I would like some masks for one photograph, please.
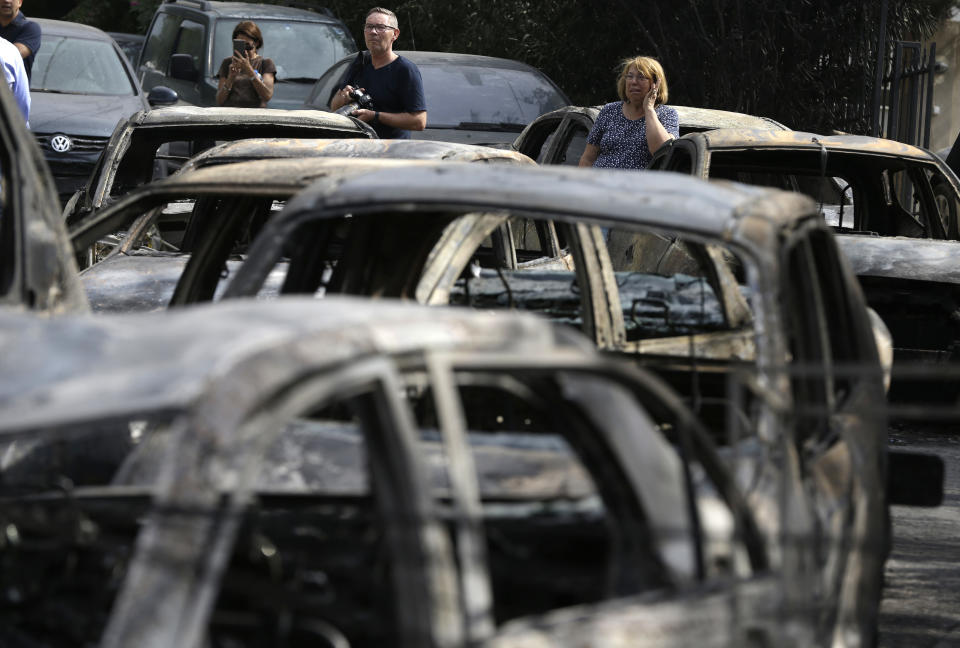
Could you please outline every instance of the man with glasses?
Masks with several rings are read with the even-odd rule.
[[[28,79],[31,77],[32,67],[36,52],[41,48],[41,29],[39,24],[26,18],[20,10],[23,0],[0,0],[0,37],[13,43],[23,58],[24,64]]]
[[[370,124],[381,138],[410,138],[410,131],[425,129],[427,114],[421,75],[415,64],[393,52],[393,44],[400,34],[396,15],[390,10],[376,6],[367,13],[364,26],[364,37],[369,53],[361,53],[359,60],[363,62],[344,79],[344,84],[333,96],[330,103],[331,110],[336,110],[350,101],[350,93],[355,87],[369,94],[373,102],[371,109],[356,109],[351,115]]]

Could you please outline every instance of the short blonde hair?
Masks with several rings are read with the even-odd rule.
[[[626,75],[630,72],[635,70],[647,77],[653,82],[660,81],[655,105],[665,104],[668,100],[668,86],[664,71],[660,63],[655,58],[644,56],[624,59],[621,63],[621,68],[617,78],[617,92],[620,99],[629,103],[626,91]]]

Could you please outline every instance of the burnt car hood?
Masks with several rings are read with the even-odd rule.
[[[100,137],[109,137],[120,120],[125,119],[137,111],[148,108],[142,96],[116,96],[63,94],[44,92],[31,92],[32,101],[30,117],[31,130],[38,133],[62,132],[67,134]]]
[[[902,237],[882,237],[847,235],[837,235],[837,240],[856,275],[863,276],[895,278],[955,284],[960,284],[960,242]]]

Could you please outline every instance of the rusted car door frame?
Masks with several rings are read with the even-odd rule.
[[[241,477],[254,474],[268,442],[280,434],[282,420],[307,412],[333,399],[366,392],[375,399],[377,427],[384,433],[366,438],[377,503],[386,519],[402,519],[404,524],[387,526],[387,547],[397,568],[392,574],[401,645],[457,646],[461,643],[459,603],[456,598],[454,563],[436,515],[419,453],[413,420],[400,396],[403,390],[394,365],[389,359],[373,357],[323,374],[298,379],[304,366],[285,370],[286,384],[256,385],[260,396],[252,402],[245,381],[269,370],[254,360],[216,387],[180,426],[168,465],[173,471],[161,485],[154,499],[157,511],[206,511],[209,515],[192,515],[174,525],[165,524],[163,513],[152,514],[137,537],[136,549],[101,644],[102,648],[138,645],[177,646],[200,648],[205,645],[207,624],[236,535],[242,512],[251,503],[253,479],[240,479],[223,505],[213,475],[224,468],[236,470]],[[169,554],[170,547],[182,548],[175,565],[157,558]],[[273,365],[284,361],[280,356],[270,359]],[[146,604],[152,613],[144,615]]]
[[[563,164],[557,161],[560,151],[565,150],[572,136],[577,128],[584,128],[589,133],[593,125],[595,117],[598,112],[595,108],[583,108],[579,109],[562,109],[555,111],[556,119],[551,118],[533,122],[518,138],[514,145],[515,150],[525,154],[543,164]],[[547,148],[543,148],[549,138],[550,142]]]
[[[0,305],[50,312],[82,312],[88,309],[84,292],[78,278],[76,265],[59,215],[55,187],[46,162],[26,125],[5,82],[0,89],[0,180],[3,194],[0,198]]]
[[[866,640],[877,631],[868,610],[877,610],[882,584],[878,578],[889,548],[887,498],[886,413],[868,405],[882,399],[884,392],[876,348],[865,309],[849,308],[851,302],[865,303],[859,284],[849,280],[850,272],[841,272],[843,286],[820,280],[820,271],[825,269],[829,278],[837,275],[829,268],[847,265],[836,245],[825,245],[811,236],[829,240],[832,234],[810,223],[790,233],[782,248],[783,290],[795,315],[792,330],[796,345],[792,349],[800,370],[791,377],[797,413],[794,441],[818,519],[830,532],[831,545],[819,549],[822,560],[833,568],[824,575],[823,591],[838,593],[834,638],[837,642],[851,630]],[[811,286],[802,277],[815,278],[819,285]],[[836,524],[837,517],[850,521],[850,525]],[[816,437],[810,434],[815,427],[820,431]],[[823,392],[814,398],[809,391]],[[846,529],[846,536],[833,537]]]
[[[697,568],[694,577],[666,595],[622,596],[613,595],[600,602],[550,614],[553,619],[582,609],[589,610],[579,621],[608,627],[618,624],[617,617],[624,609],[643,616],[650,610],[682,608],[704,597],[709,601],[716,597],[752,609],[763,599],[775,607],[781,599],[777,593],[784,586],[783,575],[770,572],[766,545],[752,512],[723,461],[716,453],[708,433],[671,390],[650,374],[632,365],[618,362],[599,364],[578,354],[559,352],[547,356],[521,357],[516,354],[478,354],[452,351],[433,355],[430,370],[448,373],[447,390],[457,384],[451,374],[461,371],[485,373],[538,376],[542,373],[553,376],[561,385],[564,376],[597,382],[598,388],[605,390],[609,384],[622,387],[645,408],[652,407],[656,421],[669,421],[677,435],[677,451],[686,469],[694,458],[705,470],[732,513],[738,532],[734,535],[743,543],[749,557],[751,573],[722,594],[706,582],[703,567],[703,539],[698,511],[693,503],[694,489],[689,470],[683,472],[689,506],[681,515],[691,516],[689,531],[694,542]],[[631,462],[632,437],[637,431],[596,417],[595,413],[587,415],[602,441],[614,449],[612,456],[620,459],[627,475],[635,464],[638,469],[643,461]],[[776,623],[767,624],[763,613],[739,619],[730,626],[731,637],[764,636],[771,640],[779,635]],[[513,619],[483,638],[501,646],[526,645],[514,642],[513,633],[529,624],[541,625],[543,617]],[[460,409],[450,413],[449,418],[455,420],[456,445],[470,453],[465,441],[464,415]],[[455,409],[459,401],[454,389],[445,394],[450,408]],[[798,591],[809,591],[795,576],[787,578]],[[811,630],[815,625],[815,612],[810,609],[807,621]],[[633,482],[633,496],[645,500],[635,490],[638,485]],[[667,527],[678,529],[675,521]],[[605,634],[601,633],[594,638],[602,640]],[[613,414],[601,405],[606,414]]]

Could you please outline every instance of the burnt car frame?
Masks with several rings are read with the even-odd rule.
[[[689,134],[668,143],[655,153],[649,169],[676,171],[704,178],[730,179],[806,193],[819,202],[829,222],[841,233],[868,233],[884,236],[902,236],[915,238],[958,239],[957,207],[960,203],[960,182],[943,160],[928,150],[894,141],[864,136],[844,135],[827,136],[804,132],[738,129],[721,129]]]
[[[77,253],[86,252],[107,236],[123,229],[123,238],[116,240],[104,259],[81,272],[81,278],[94,311],[133,311],[162,309],[170,303],[178,284],[185,284],[213,268],[205,258],[231,272],[239,265],[245,244],[238,240],[224,248],[211,242],[212,230],[223,228],[249,242],[259,226],[281,208],[284,202],[319,176],[335,174],[342,165],[378,164],[374,160],[384,160],[384,165],[402,165],[417,160],[440,160],[487,164],[533,165],[532,160],[514,152],[477,146],[402,140],[244,140],[214,148],[177,174],[133,192],[70,230]],[[236,165],[237,159],[256,158]]]
[[[54,181],[36,141],[26,127],[23,116],[4,82],[0,87],[0,307],[54,313],[89,310],[83,288],[79,281],[70,243],[59,212]]]
[[[254,137],[349,138],[376,138],[373,129],[358,120],[330,113],[269,109],[177,106],[140,112],[117,124],[86,184],[71,197],[62,212],[67,223],[73,225],[125,193],[158,177],[164,177],[181,165],[192,155],[219,142]]]
[[[644,371],[602,357],[577,337],[533,317],[335,299],[277,301],[272,308],[233,302],[166,314],[57,320],[28,327],[26,318],[0,315],[1,343],[14,348],[29,328],[43,353],[14,356],[19,381],[0,384],[0,439],[5,457],[0,495],[6,542],[0,546],[5,587],[0,638],[60,645],[99,641],[98,645],[204,646],[213,638],[235,645],[462,645],[488,641],[520,647],[544,633],[582,632],[586,623],[597,628],[592,641],[614,645],[622,633],[655,619],[662,634],[634,637],[634,645],[649,646],[710,640],[734,647],[751,638],[798,647],[817,640],[816,574],[808,568],[810,544],[783,542],[784,564],[773,570],[751,511],[702,427],[665,384]],[[147,367],[128,360],[144,350],[154,350],[159,360]],[[56,376],[45,371],[50,357],[62,361]],[[42,620],[52,607],[62,612],[54,625]],[[568,575],[545,583],[541,570]],[[566,619],[539,616],[562,609]],[[730,526],[724,531],[710,521],[719,517]],[[710,623],[690,624],[690,613]]]
[[[817,200],[826,220],[833,226],[845,255],[850,259],[870,306],[879,314],[893,334],[894,354],[890,400],[898,404],[921,401],[943,406],[955,400],[960,390],[951,366],[956,367],[960,337],[953,263],[960,253],[957,215],[960,204],[960,181],[945,162],[931,152],[899,142],[862,136],[824,136],[807,133],[745,130],[720,130],[688,135],[665,145],[654,157],[649,169],[686,172],[698,177],[734,179],[804,192]],[[936,416],[956,417],[942,410]]]
[[[874,334],[860,290],[812,201],[802,196],[739,186],[711,186],[685,177],[560,168],[469,167],[453,165],[335,173],[318,180],[267,223],[223,293],[223,298],[258,295],[280,262],[288,265],[281,293],[335,292],[414,299],[426,304],[469,303],[484,308],[523,307],[580,327],[601,349],[624,354],[659,373],[684,395],[719,438],[751,436],[804,467],[797,476],[815,496],[797,508],[821,519],[829,548],[824,555],[823,592],[837,597],[835,636],[872,637],[882,569],[889,541],[886,506],[886,447],[882,381]],[[717,300],[710,308],[726,323],[718,330],[689,325],[678,307],[678,320],[665,327],[663,310],[649,340],[628,327],[638,304],[665,289],[655,272],[635,276],[651,285],[625,306],[620,293],[629,272],[617,274],[602,228],[647,232],[651,237],[637,245],[650,258],[684,264],[690,255],[704,263],[695,296],[708,282]],[[553,263],[548,273],[528,274],[542,269],[516,245],[513,233],[540,231],[554,224],[575,270]],[[211,299],[221,279],[207,272],[211,280],[179,285],[172,303]],[[722,251],[739,258],[750,306]],[[727,390],[738,375],[750,396],[738,406]],[[335,247],[329,244],[348,213],[351,229]],[[536,246],[543,261],[558,258],[545,238]],[[681,254],[673,243],[678,237],[693,251]],[[511,222],[511,215],[535,220],[533,225]],[[781,520],[785,533],[798,518]],[[770,466],[758,454],[754,467]],[[831,543],[846,537],[847,550]],[[571,318],[570,304],[580,311]]]
[[[529,156],[541,164],[562,164],[576,166],[584,150],[587,136],[594,124],[602,106],[569,106],[541,115],[528,125],[514,141],[512,148]],[[774,130],[788,130],[786,126],[769,118],[727,111],[678,105],[673,107],[678,111],[679,131],[681,135],[721,128],[760,128]]]

